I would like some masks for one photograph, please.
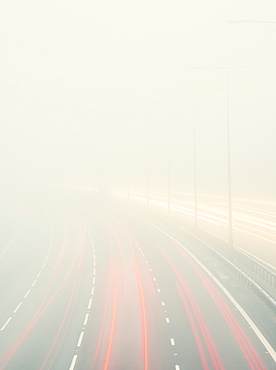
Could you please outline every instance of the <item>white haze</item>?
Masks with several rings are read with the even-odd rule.
[[[1,150],[0,163],[2,182],[6,186],[32,184],[98,186],[130,182],[133,187],[145,186],[146,149],[148,144],[149,181],[153,188],[165,188],[167,172],[167,124],[169,129],[171,184],[174,189],[191,192],[193,188],[193,90],[195,90],[195,116],[197,140],[197,157],[198,191],[202,193],[227,194],[227,157],[226,70],[213,67],[229,67],[229,111],[231,134],[231,151],[233,195],[275,200],[276,173],[275,169],[276,147],[275,142],[276,94],[276,1],[222,0],[168,1],[149,0],[145,1],[118,1],[11,0],[3,3],[0,11],[1,37],[1,77],[0,142]],[[228,23],[232,19],[274,22],[270,23],[259,22]],[[192,69],[198,67],[212,67],[204,69]]]

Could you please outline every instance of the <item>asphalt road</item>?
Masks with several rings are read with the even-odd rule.
[[[135,215],[131,210],[106,199],[102,196],[84,192],[62,190],[47,192],[29,190],[12,201],[5,199],[1,214],[0,285],[1,298],[0,313],[0,369],[67,369],[130,370],[237,369],[275,369],[275,316],[245,285],[221,266],[193,240],[173,235],[173,231],[164,230],[163,225],[141,214]]]
[[[233,241],[234,245],[238,247],[260,259],[274,269],[276,268],[276,203],[274,202],[246,199],[235,199],[232,200]],[[218,197],[206,195],[198,195],[197,200],[197,221],[198,229],[204,230],[226,241],[229,241],[228,201],[226,197]],[[172,192],[170,199],[171,204],[170,209],[171,213],[188,224],[195,225],[195,207],[193,195],[179,192]],[[165,191],[151,192],[149,200],[151,209],[155,208],[161,210],[166,211],[168,207],[168,196]],[[146,198],[144,193],[132,191],[130,199],[139,203],[146,204]],[[126,194],[120,194],[121,197],[126,198]]]

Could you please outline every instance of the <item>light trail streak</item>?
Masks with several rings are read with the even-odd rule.
[[[157,243],[158,247],[162,252],[178,278],[184,290],[189,301],[200,329],[205,341],[215,369],[218,370],[223,370],[224,368],[221,360],[212,337],[201,312],[195,299],[192,293],[187,284],[183,278],[181,274],[174,264],[171,259],[162,247]],[[180,295],[189,319],[198,348],[204,369],[209,369],[209,367],[203,347],[190,309],[188,303],[178,284],[177,289]]]
[[[60,253],[55,265],[54,268],[56,270],[60,264],[64,254],[66,242],[67,236],[67,229],[66,224],[64,219],[63,218],[64,228],[64,235],[62,247],[60,251]]]
[[[108,347],[105,362],[104,370],[107,370],[109,366],[111,351],[113,342],[115,326],[116,317],[117,307],[117,288],[118,290],[117,283],[117,276],[116,265],[114,262],[114,293],[113,310],[112,317],[111,328],[110,333]]]
[[[180,288],[178,281],[176,284],[178,292],[180,296],[186,311],[187,316],[189,320],[191,327],[197,346],[201,360],[204,370],[209,370],[209,366],[207,360],[200,337],[198,332],[190,309],[183,293]]]
[[[146,314],[145,303],[141,281],[140,275],[139,274],[137,265],[135,263],[135,267],[138,285],[139,291],[140,301],[140,305],[142,320],[142,331],[143,337],[142,335],[143,340],[142,351],[142,356],[144,360],[144,370],[148,370],[148,336],[147,321]]]
[[[248,363],[252,370],[266,370],[259,356],[241,327],[238,322],[221,296],[206,276],[190,256],[186,254],[184,250],[180,248],[180,247],[177,243],[173,243],[174,245],[190,264],[201,278],[204,285],[207,290],[213,299],[223,316],[233,334],[237,341]]]
[[[81,260],[78,264],[77,274],[76,275],[67,307],[65,313],[64,313],[62,322],[59,328],[58,332],[46,357],[43,363],[40,368],[40,370],[44,368],[59,338],[61,338],[59,344],[56,349],[55,353],[52,359],[50,364],[47,366],[51,367],[55,359],[62,344],[72,318],[73,312],[76,302],[77,298],[77,294],[80,289],[80,284],[83,273],[84,262],[83,253],[84,236],[86,232],[86,226],[84,232],[80,229],[82,234],[81,239],[81,244],[78,249]],[[65,328],[62,337],[61,337],[61,333],[63,328]],[[81,264],[82,269],[79,268],[79,264]],[[66,318],[67,320],[67,327],[66,324]]]
[[[58,288],[49,300],[47,304],[45,306],[39,314],[39,311],[49,292],[50,288],[52,285],[56,277],[57,273],[58,270],[55,270],[55,274],[50,285],[38,310],[33,320],[29,326],[13,346],[6,354],[2,359],[5,363],[3,365],[0,369],[2,370],[10,360],[21,344],[28,334],[41,318],[47,310],[52,303],[56,297],[60,292],[64,286],[67,281],[73,270],[73,268],[77,261],[79,254],[79,249],[78,249],[73,261],[65,277],[62,282]]]
[[[99,351],[101,344],[104,328],[106,320],[107,310],[108,304],[109,292],[111,281],[111,266],[109,269],[109,274],[107,288],[106,292],[104,309],[102,323],[100,331],[100,333],[96,349],[94,357],[94,361],[96,361],[98,356]]]

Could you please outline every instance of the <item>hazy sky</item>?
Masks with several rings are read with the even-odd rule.
[[[38,179],[49,182],[95,183],[112,178],[118,181],[124,181],[128,168],[131,182],[143,183],[145,174],[146,135],[148,139],[151,182],[156,186],[165,184],[166,170],[166,125],[169,124],[172,171],[172,178],[176,185],[191,191],[193,182],[193,90],[197,90],[195,102],[199,191],[214,192],[226,189],[226,71],[218,69],[190,69],[194,67],[241,67],[229,70],[229,105],[231,134],[233,183],[236,194],[251,193],[261,197],[275,197],[276,174],[275,168],[276,148],[275,142],[276,92],[276,1],[215,0],[173,1],[70,1],[50,0],[46,1],[10,0],[1,6],[0,19],[1,42],[0,55],[1,75],[0,80],[1,107],[0,111],[1,133],[1,172],[7,181]],[[274,21],[275,23],[228,23],[232,20]]]

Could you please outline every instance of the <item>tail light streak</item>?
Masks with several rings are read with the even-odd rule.
[[[252,370],[264,370],[265,368],[260,358],[246,335],[236,319],[221,296],[202,271],[189,255],[188,256],[185,252],[177,243],[173,243],[174,245],[184,257],[190,264],[201,278],[204,285],[216,304],[233,334],[239,345],[249,365]]]
[[[117,284],[118,286],[117,280],[117,276],[116,265],[114,262],[114,285],[113,287],[114,291],[114,295],[113,308],[111,326],[109,340],[107,352],[105,362],[104,370],[107,370],[109,366],[109,364],[111,352],[113,342],[115,326],[117,309],[117,288],[118,290]]]
[[[144,370],[148,370],[148,336],[147,321],[146,314],[145,303],[142,285],[141,283],[141,279],[138,270],[137,266],[135,263],[135,267],[136,273],[138,286],[140,299],[140,305],[142,321],[142,338],[143,342],[142,347],[142,356],[144,360]]]
[[[40,305],[32,321],[29,326],[13,346],[6,354],[1,360],[6,362],[1,366],[0,370],[4,369],[4,368],[10,360],[28,334],[39,321],[44,314],[62,289],[67,281],[73,270],[73,268],[77,262],[82,247],[80,242],[77,252],[71,265],[65,277],[60,285],[41,311],[42,306],[45,301],[48,294],[53,284],[57,274],[59,270],[55,270],[55,273]]]
[[[197,303],[191,291],[179,271],[163,248],[158,244],[158,246],[166,258],[168,262],[174,271],[180,282],[182,287],[186,294],[187,300],[185,297],[178,283],[177,284],[177,289],[183,303],[195,338],[201,359],[202,363],[204,369],[209,369],[209,367],[202,343],[196,326],[193,317],[192,312],[188,304],[188,300],[192,309],[197,322],[199,328],[205,341],[207,347],[215,369],[218,370],[223,370],[224,368],[216,347],[212,337]]]

